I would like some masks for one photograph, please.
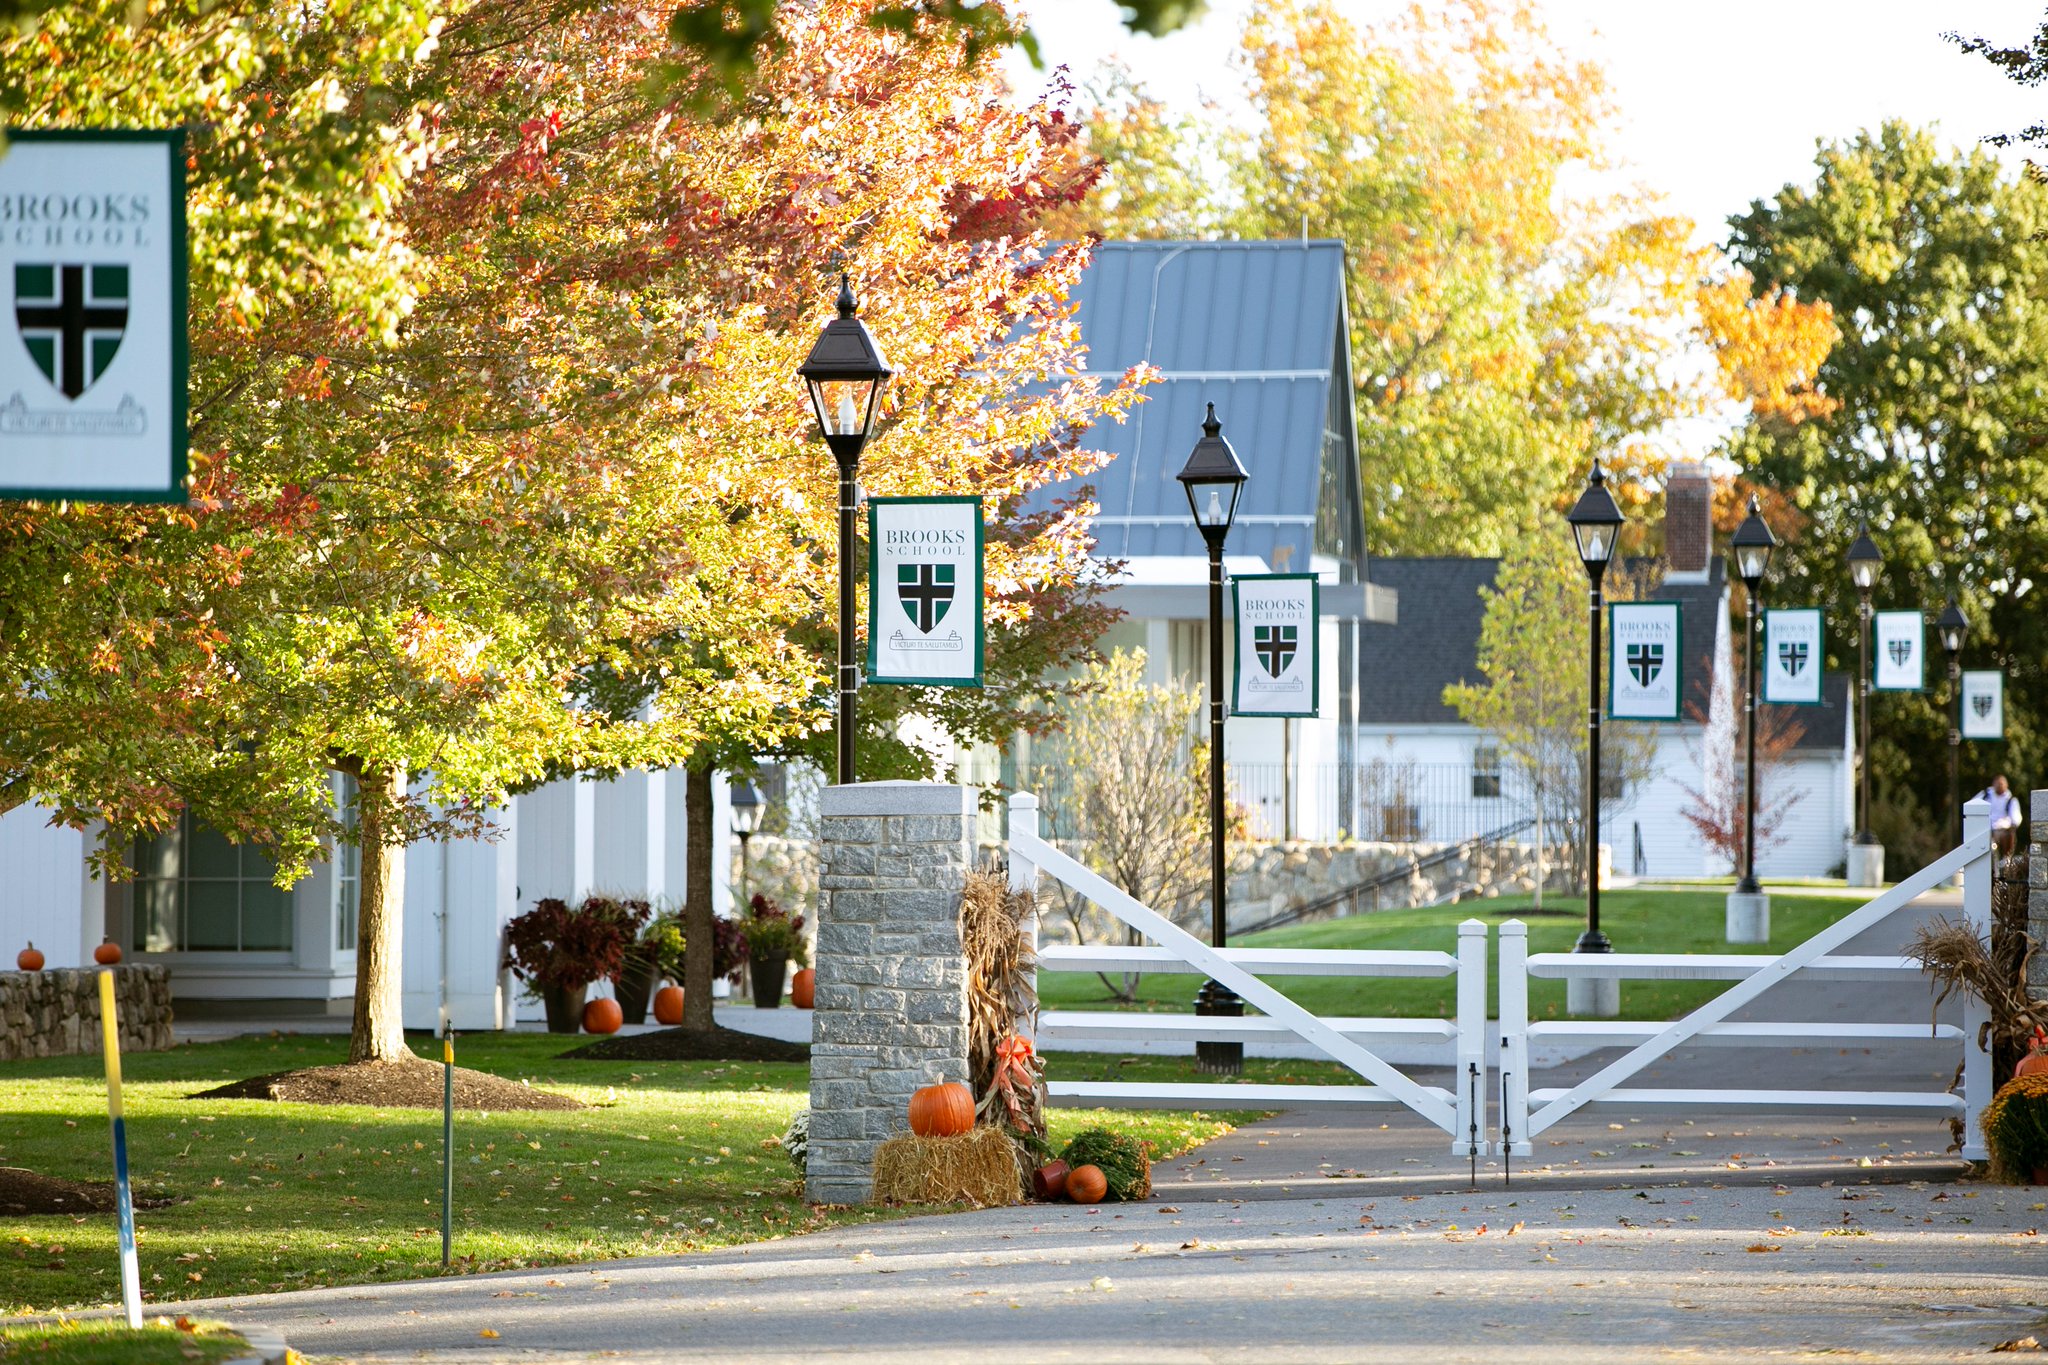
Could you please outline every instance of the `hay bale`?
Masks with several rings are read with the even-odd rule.
[[[927,1138],[908,1133],[883,1142],[876,1152],[874,1172],[874,1199],[890,1203],[968,1203],[978,1207],[1005,1206],[1023,1202],[1023,1190],[1011,1139],[996,1127],[978,1126],[963,1135]]]

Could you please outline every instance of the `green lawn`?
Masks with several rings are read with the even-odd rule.
[[[808,1069],[800,1064],[566,1062],[556,1057],[579,1040],[523,1033],[460,1038],[458,1063],[573,1094],[596,1107],[582,1111],[458,1114],[455,1251],[461,1272],[687,1251],[890,1216],[886,1210],[813,1210],[802,1201],[800,1184],[774,1140],[806,1098]],[[345,1039],[287,1034],[124,1057],[131,1168],[138,1194],[178,1198],[170,1208],[137,1210],[140,1264],[149,1303],[439,1274],[439,1112],[186,1099],[193,1092],[257,1074],[345,1060]],[[103,1081],[96,1056],[0,1063],[0,1162],[75,1180],[110,1176]],[[12,1314],[103,1304],[119,1298],[113,1217],[0,1219],[0,1312]],[[1057,1110],[1052,1119],[1055,1143],[1098,1122],[1151,1141],[1162,1157],[1229,1130],[1234,1115]],[[1108,1075],[1118,1059],[1059,1057],[1054,1065]],[[1190,1074],[1188,1061],[1148,1058],[1145,1075]]]
[[[1231,946],[1342,949],[1435,949],[1455,953],[1458,922],[1477,917],[1492,928],[1517,915],[1528,923],[1531,953],[1570,951],[1584,926],[1584,901],[1548,896],[1542,915],[1532,915],[1527,897],[1478,900],[1443,908],[1384,912],[1275,929],[1233,940]],[[1602,928],[1618,951],[1674,953],[1763,952],[1724,943],[1725,890],[1615,890],[1602,893]],[[1455,979],[1273,976],[1268,982],[1322,1016],[1446,1017],[1454,1007]],[[1772,896],[1772,952],[1786,951],[1866,901],[1867,893],[1831,888],[1806,888]],[[1726,988],[1727,982],[1623,982],[1624,1016],[1669,1018],[1697,1006]],[[1049,1008],[1098,1009],[1115,1007],[1104,983],[1092,973],[1043,972],[1039,979],[1042,1005]],[[1138,1009],[1188,1011],[1203,978],[1193,974],[1155,975],[1140,980]],[[1531,1017],[1557,1017],[1565,1010],[1565,983],[1561,980],[1531,980]],[[1489,932],[1488,1016],[1497,1015],[1498,934]]]
[[[147,1321],[140,1331],[131,1331],[119,1320],[96,1319],[88,1321],[63,1321],[53,1325],[17,1325],[0,1328],[0,1360],[24,1360],[43,1365],[205,1365],[246,1353],[246,1341],[222,1322],[187,1322],[183,1328],[166,1319]]]

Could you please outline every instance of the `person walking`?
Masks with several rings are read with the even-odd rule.
[[[2010,790],[2006,776],[1999,773],[1989,786],[1971,800],[1983,800],[1988,804],[1993,845],[1999,857],[2009,856],[2014,850],[2021,821],[2020,804],[2015,794]]]

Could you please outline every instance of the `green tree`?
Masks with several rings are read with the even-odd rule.
[[[1539,839],[1561,843],[1576,886],[1584,884],[1584,797],[1588,775],[1586,720],[1588,697],[1587,581],[1583,565],[1556,527],[1530,525],[1513,542],[1492,586],[1480,589],[1486,603],[1475,662],[1485,682],[1452,684],[1442,697],[1465,721],[1495,738],[1503,755],[1527,780],[1542,828]],[[1602,727],[1602,820],[1650,775],[1656,740],[1654,726],[1611,722]],[[1606,582],[1608,600],[1626,600],[1636,593],[1627,565],[1611,565]],[[1603,632],[1602,677],[1607,662]]]
[[[2005,743],[1967,745],[1966,795],[1991,772],[2011,768],[2019,786],[2046,758],[2039,701],[2048,649],[2048,612],[2033,571],[2048,558],[2048,526],[2038,514],[2048,491],[2048,186],[2005,171],[1988,152],[1946,152],[1930,133],[1892,123],[1819,151],[1813,183],[1787,186],[1731,222],[1730,252],[1760,281],[1830,305],[1844,335],[1819,370],[1818,385],[1838,406],[1795,427],[1764,419],[1749,426],[1732,451],[1756,481],[1780,488],[1811,520],[1774,569],[1773,600],[1829,604],[1833,666],[1854,668],[1855,598],[1842,561],[1864,520],[1886,556],[1875,605],[1935,612],[1953,590],[1974,623],[1965,666],[2003,668],[2008,676]],[[1947,705],[1937,654],[1927,693],[1874,696],[1873,775],[1899,796],[1897,811],[1872,812],[1876,824],[1939,824],[1926,813],[1945,809]]]

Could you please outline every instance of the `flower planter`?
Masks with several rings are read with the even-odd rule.
[[[774,1009],[780,1007],[789,958],[785,955],[750,957],[749,966],[754,1006],[761,1009]]]
[[[541,993],[546,1015],[548,1033],[574,1034],[580,1032],[583,1007],[588,986],[582,985],[572,990],[560,987],[548,986],[542,988]]]
[[[641,1024],[646,1022],[650,996],[655,983],[656,965],[652,955],[629,950],[624,968],[614,980],[615,994],[622,1011],[624,1023]]]

